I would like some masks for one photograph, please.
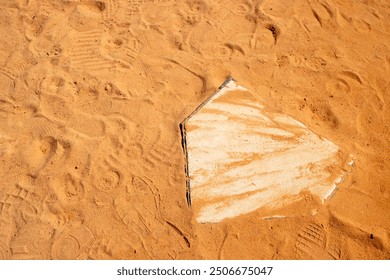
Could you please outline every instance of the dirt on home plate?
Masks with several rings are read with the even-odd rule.
[[[207,0],[183,1],[157,0],[39,0],[14,0],[0,2],[0,259],[390,259],[390,5],[387,0],[369,1],[336,0],[304,1]],[[338,186],[337,192],[323,203],[320,197],[308,191],[299,193],[296,201],[281,208],[288,217],[264,219],[265,208],[215,222],[199,222],[186,199],[186,176],[180,124],[201,104],[212,96],[229,75],[256,95],[263,105],[300,122],[317,135],[330,141],[355,160],[353,169]]]

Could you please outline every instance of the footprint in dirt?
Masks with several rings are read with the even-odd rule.
[[[331,241],[328,237],[328,233],[326,229],[322,224],[314,223],[310,223],[301,229],[296,240],[295,248],[296,252],[296,257],[299,259],[339,259],[342,257],[342,251],[339,245]]]
[[[50,137],[45,137],[41,139],[34,139],[28,146],[23,146],[21,152],[20,150],[21,157],[26,164],[28,169],[28,173],[35,178],[39,173],[48,163],[55,152],[57,147],[57,142],[54,138]]]

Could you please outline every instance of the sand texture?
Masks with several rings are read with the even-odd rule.
[[[0,6],[0,259],[390,259],[390,5],[388,0],[366,1],[338,0],[263,1],[247,0],[186,0],[180,1],[154,0],[3,0]],[[353,170],[340,185],[334,196],[323,203],[320,197],[310,192],[299,192],[300,199],[281,208],[282,219],[263,219],[273,216],[272,210],[263,208],[215,223],[199,223],[192,208],[187,205],[185,162],[183,154],[180,123],[217,90],[229,75],[250,91],[261,104],[301,122],[316,135],[327,139],[345,153],[354,156]]]

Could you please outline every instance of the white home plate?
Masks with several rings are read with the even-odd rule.
[[[181,124],[183,146],[186,156],[187,190],[187,198],[194,211],[198,222],[216,222],[254,211],[260,208],[278,208],[297,200],[304,191],[308,191],[324,200],[331,195],[342,178],[348,164],[353,164],[349,155],[345,156],[336,145],[312,132],[304,125],[288,116],[275,111],[265,106],[248,90],[229,79],[221,86],[220,90],[207,100]]]

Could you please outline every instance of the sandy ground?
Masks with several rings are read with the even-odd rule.
[[[278,1],[228,0],[224,1],[114,0],[90,1],[2,0],[0,14],[0,259],[322,259],[390,259],[390,129],[390,44],[390,6],[387,0],[369,1],[336,0]],[[186,201],[186,182],[179,124],[218,88],[228,75],[255,92],[274,109],[292,116],[355,157],[355,169],[341,185],[334,198],[323,205],[317,197],[306,193],[303,200],[284,209],[287,213],[298,213],[294,218],[265,220],[256,212],[213,224],[197,223]],[[299,215],[301,208],[317,209],[316,216]]]

